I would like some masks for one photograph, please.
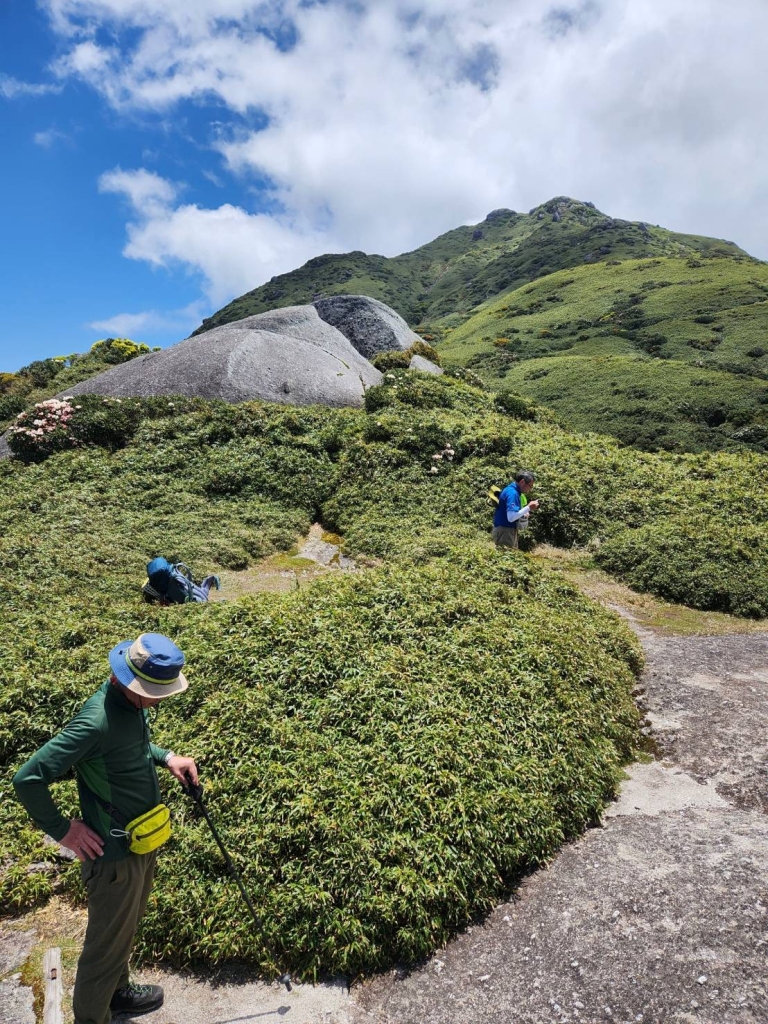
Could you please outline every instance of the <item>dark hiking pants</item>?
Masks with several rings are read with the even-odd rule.
[[[128,962],[136,930],[145,909],[154,874],[157,851],[142,855],[130,853],[124,859],[106,861],[100,858],[82,863],[81,871],[88,898],[88,921],[84,946],[78,963],[73,1002],[75,1024],[109,1024],[111,1017],[109,1005],[114,992],[129,982]]]
[[[497,548],[507,547],[514,549],[518,549],[518,529],[515,527],[493,527],[492,534],[492,538]]]

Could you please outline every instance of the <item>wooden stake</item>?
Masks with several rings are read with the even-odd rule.
[[[63,1024],[62,1005],[63,983],[61,965],[61,951],[59,947],[46,950],[44,955],[43,970],[45,987],[44,1008],[44,1024]]]

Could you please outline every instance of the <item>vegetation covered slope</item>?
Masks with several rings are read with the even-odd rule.
[[[587,203],[559,196],[525,214],[503,209],[491,212],[481,224],[459,227],[410,252],[391,258],[357,252],[318,256],[297,270],[279,276],[240,297],[204,321],[199,332],[276,307],[309,303],[317,296],[345,293],[371,295],[393,307],[412,324],[427,323],[446,315],[465,312],[498,293],[566,267],[608,259],[708,254],[746,255],[731,242],[676,233],[657,227],[610,218]]]
[[[688,451],[768,448],[768,266],[749,260],[700,257],[695,259],[666,258],[591,265],[550,275],[480,306],[470,318],[452,317],[433,327],[444,363],[470,367],[494,387],[508,387],[548,405],[572,428],[610,433],[626,443],[650,450],[661,448]]]
[[[638,354],[678,360],[700,366],[768,378],[768,265],[747,258],[699,257],[695,259],[671,258],[638,259],[589,265],[557,273],[507,293],[482,306],[468,318],[449,318],[440,334],[440,350],[447,361],[471,366],[481,373],[501,376],[512,362],[567,352],[573,355]]]
[[[392,259],[360,253],[323,256],[240,297],[205,322],[201,330],[278,305],[309,302],[317,294],[352,292],[374,295],[398,309],[439,350],[446,365],[469,367],[494,388],[508,386],[551,405],[569,427],[606,432],[640,448],[690,451],[768,449],[768,407],[764,382],[768,377],[768,267],[731,243],[607,217],[590,204],[559,196],[526,214],[494,210],[481,225],[460,227],[417,249]],[[520,368],[523,360],[554,359],[550,367]],[[641,362],[603,362],[605,356],[633,357]],[[719,376],[694,372],[686,367],[721,371]],[[667,360],[664,370],[654,366],[648,359]]]
[[[554,410],[562,422],[578,431],[599,430],[633,446],[650,451],[662,449],[694,452],[768,450],[768,381],[703,369],[676,361],[615,356],[567,356],[533,359],[513,364],[504,377],[506,387]]]
[[[28,465],[12,460],[0,464],[0,606],[6,641],[0,650],[1,890],[3,906],[27,905],[50,892],[50,876],[26,871],[26,864],[51,856],[7,792],[13,771],[72,714],[106,676],[106,651],[119,640],[153,628],[172,635],[189,656],[190,691],[161,706],[154,738],[198,757],[216,814],[285,965],[309,974],[322,970],[356,972],[419,958],[508,890],[519,872],[541,862],[592,819],[615,786],[619,766],[632,752],[636,722],[631,690],[640,652],[621,622],[518,553],[496,553],[489,543],[486,489],[521,464],[537,469],[543,503],[532,535],[561,543],[599,541],[603,564],[661,594],[690,583],[698,604],[756,616],[768,610],[765,459],[757,456],[668,456],[622,449],[605,437],[571,435],[540,418],[512,419],[492,396],[453,379],[393,370],[367,395],[365,412],[156,400],[125,403],[123,449],[81,445]],[[254,937],[206,828],[175,789],[167,793],[177,821],[141,935],[146,956],[211,963],[239,957],[273,968],[260,937]],[[345,534],[351,553],[385,562],[351,576],[330,577],[286,596],[264,595],[217,606],[150,607],[139,600],[145,561],[157,553],[190,561],[198,572],[243,567],[262,554],[288,545],[317,518]],[[729,482],[727,531],[719,517],[722,480]],[[58,787],[58,797],[74,811],[75,789],[69,780]],[[78,415],[97,415],[86,402]],[[539,415],[520,402],[520,415]]]

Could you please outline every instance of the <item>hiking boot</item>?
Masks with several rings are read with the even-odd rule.
[[[114,993],[110,1003],[110,1009],[114,1014],[123,1013],[138,1015],[152,1012],[158,1009],[163,1005],[164,995],[163,990],[160,986],[129,983]]]

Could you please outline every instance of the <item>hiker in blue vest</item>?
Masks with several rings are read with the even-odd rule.
[[[517,473],[513,481],[501,491],[493,522],[492,539],[498,548],[506,547],[518,549],[518,534],[520,529],[527,527],[529,513],[536,510],[539,505],[538,500],[528,501],[527,496],[533,489],[535,477],[532,472],[525,470]]]

